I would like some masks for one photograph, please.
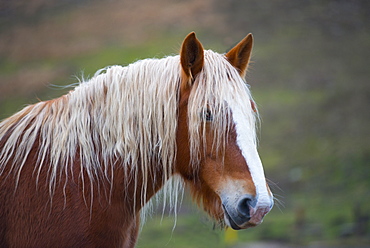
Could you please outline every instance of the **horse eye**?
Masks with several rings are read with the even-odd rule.
[[[213,120],[213,116],[210,110],[208,109],[204,111],[203,110],[202,119],[208,122],[214,121]]]

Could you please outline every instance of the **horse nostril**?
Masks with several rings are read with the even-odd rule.
[[[245,217],[250,218],[250,207],[253,200],[252,196],[248,195],[245,195],[240,198],[237,206],[237,210],[239,214],[240,215]]]

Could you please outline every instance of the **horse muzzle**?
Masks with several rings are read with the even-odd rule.
[[[227,198],[222,200],[222,204],[224,211],[225,220],[226,224],[235,230],[245,229],[247,228],[256,226],[262,223],[264,216],[272,209],[273,205],[273,201],[269,199],[264,199],[264,201],[259,201],[251,195],[246,194],[242,196],[234,201]]]

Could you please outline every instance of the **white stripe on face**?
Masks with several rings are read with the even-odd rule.
[[[263,212],[269,211],[273,205],[272,196],[267,187],[263,168],[262,163],[258,154],[257,149],[255,134],[255,127],[253,123],[250,123],[250,121],[239,105],[233,103],[229,103],[231,109],[237,135],[237,143],[247,164],[254,184],[256,189],[256,198],[257,202],[256,206],[251,209],[251,214],[252,218],[251,221],[253,221],[253,214],[259,209]]]

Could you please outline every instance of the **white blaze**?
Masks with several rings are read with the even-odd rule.
[[[254,123],[248,117],[238,104],[234,103],[229,103],[232,113],[236,131],[237,135],[237,143],[247,164],[254,184],[256,189],[256,195],[257,203],[255,207],[251,209],[252,223],[255,218],[258,223],[258,219],[262,219],[263,216],[257,216],[256,215],[254,219],[253,216],[258,210],[257,215],[265,215],[271,208],[273,203],[272,198],[272,194],[270,195],[266,185],[266,181],[262,164],[257,149],[255,129]]]

